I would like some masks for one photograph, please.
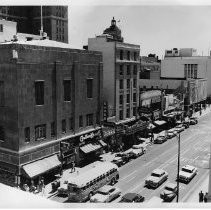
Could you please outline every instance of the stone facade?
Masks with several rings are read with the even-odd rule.
[[[11,43],[0,45],[0,51],[2,56],[0,58],[0,85],[2,85],[1,97],[0,116],[0,125],[4,132],[4,139],[0,139],[0,168],[4,166],[7,170],[17,174],[22,165],[35,161],[53,154],[59,154],[61,140],[67,138],[87,129],[94,128],[98,125],[101,119],[102,95],[102,57],[101,53],[74,49],[33,45],[33,40],[31,44]],[[36,105],[35,100],[35,81],[44,81],[44,105]],[[71,101],[64,101],[64,90],[63,81],[67,79],[71,81]],[[39,125],[46,125],[46,133],[44,139],[36,140],[35,129]],[[93,98],[87,98],[87,79],[93,79]],[[93,126],[86,126],[86,115],[93,114]],[[51,137],[51,123],[55,121],[55,135]],[[66,120],[66,132],[62,132],[62,120]],[[25,129],[28,127],[30,131],[28,141],[26,141]],[[83,126],[79,127],[79,116],[83,116]],[[73,128],[70,129],[70,118],[73,118]],[[39,42],[46,42],[44,40]]]

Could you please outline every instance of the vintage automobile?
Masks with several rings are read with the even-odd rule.
[[[185,130],[185,127],[181,124],[179,125],[177,125],[174,129],[179,133]]]
[[[143,148],[142,147],[140,148],[134,148],[134,146],[131,152],[134,156],[136,158],[144,154],[145,152]]]
[[[166,141],[167,141],[167,132],[165,131],[163,131],[159,133],[157,137],[154,141],[154,143],[161,144]]]
[[[120,196],[121,192],[119,188],[113,186],[107,185],[104,186],[98,190],[97,191],[95,195],[94,195],[90,198],[90,202],[97,203],[105,203],[109,202],[115,198],[118,198],[116,197]]]
[[[157,169],[153,170],[151,174],[145,181],[145,186],[149,187],[156,188],[168,179],[168,173],[162,169]]]
[[[129,154],[129,153],[120,152],[116,154],[115,153],[115,157],[121,157],[125,163],[129,162],[131,158]]]
[[[185,165],[185,167],[184,165],[179,173],[179,181],[187,183],[189,183],[193,177],[197,174],[197,168],[193,166],[187,165]]]
[[[176,137],[177,132],[173,127],[171,130],[170,128],[167,132],[167,138],[170,139],[174,137],[175,135]]]
[[[191,117],[190,120],[190,125],[194,125],[198,123],[198,119],[195,117]]]
[[[124,165],[125,162],[123,158],[118,156],[114,157],[114,158],[111,162],[115,164],[119,167],[123,165]]]
[[[130,203],[134,202],[132,203],[144,202],[145,199],[146,198],[136,193],[128,193],[123,196],[122,197],[120,201],[120,203],[125,202]]]
[[[169,202],[171,201],[176,197],[177,193],[177,185],[174,183],[169,183],[163,188],[165,189],[161,192],[160,196],[165,202]]]

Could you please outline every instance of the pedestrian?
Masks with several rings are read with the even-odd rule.
[[[208,195],[207,191],[204,197],[204,202],[207,203]]]
[[[35,193],[36,189],[34,182],[34,180],[31,180],[30,192],[31,192]]]
[[[43,196],[44,194],[45,188],[44,177],[42,177],[40,181],[40,186],[42,194]]]
[[[27,185],[29,184],[24,184],[23,187],[25,191],[29,192],[30,190],[29,186]]]
[[[200,190],[199,197],[199,202],[203,202],[204,198],[204,193],[201,191]]]
[[[60,177],[63,175],[63,168],[61,166],[59,171]]]
[[[72,161],[72,171],[75,172],[75,163],[76,162]]]

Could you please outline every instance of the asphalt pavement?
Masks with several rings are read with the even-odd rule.
[[[146,153],[140,157],[136,159],[131,161],[120,168],[120,179],[115,186],[121,189],[123,195],[129,192],[135,192],[140,194],[145,197],[146,202],[154,196],[160,197],[160,194],[168,182],[176,183],[177,169],[178,147],[178,137],[173,138],[168,140],[162,144],[155,144],[149,147]],[[187,129],[180,134],[181,139],[180,144],[180,168],[187,164],[194,166],[198,168],[198,174],[188,184],[180,183],[179,188],[179,203],[186,203],[190,201],[190,197],[197,188],[207,177],[209,171],[208,169],[209,163],[208,163],[210,154],[211,134],[211,112],[207,113],[210,109],[202,114],[206,114],[199,119],[199,123],[196,125],[192,125]],[[168,180],[156,189],[149,189],[144,186],[145,180],[151,173],[156,168],[162,169],[168,172],[169,175]],[[60,198],[56,196],[51,199],[61,202],[67,202],[65,198]],[[111,203],[118,203],[121,198],[121,196],[115,200]],[[175,203],[176,198],[171,202]]]

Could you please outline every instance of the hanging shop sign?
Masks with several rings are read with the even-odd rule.
[[[97,130],[99,131],[93,131],[89,133],[82,135],[78,137],[79,139],[79,144],[81,144],[85,143],[86,140],[91,140],[97,137],[100,137],[101,135],[101,130]]]

